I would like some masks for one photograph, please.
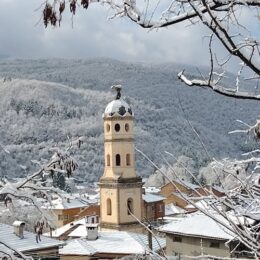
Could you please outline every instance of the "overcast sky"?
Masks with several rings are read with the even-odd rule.
[[[190,63],[198,65],[206,65],[208,61],[207,41],[202,36],[209,34],[203,26],[192,26],[188,27],[183,25],[148,32],[125,19],[106,20],[109,14],[105,8],[98,5],[91,5],[89,9],[80,11],[74,18],[74,25],[72,29],[71,15],[65,15],[63,21],[61,28],[51,28],[45,29],[42,22],[38,23],[41,17],[41,10],[36,11],[44,1],[42,0],[0,0],[0,55],[8,55],[12,57],[29,58],[49,58],[53,57],[66,58],[109,57],[122,60],[135,61],[160,62],[167,62]]]

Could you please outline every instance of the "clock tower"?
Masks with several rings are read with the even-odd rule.
[[[137,219],[142,220],[142,187],[143,183],[141,177],[136,176],[135,167],[135,155],[133,129],[133,115],[131,107],[121,98],[121,85],[111,87],[117,91],[116,99],[108,104],[103,115],[104,125],[104,154],[105,160],[104,173],[99,182],[100,190],[100,200],[101,228],[105,229],[128,230],[136,230],[140,229]]]

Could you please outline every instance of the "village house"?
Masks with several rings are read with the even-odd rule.
[[[165,215],[165,206],[164,201],[165,197],[162,196],[157,194],[150,193],[146,193],[142,195],[143,203],[143,218],[149,221],[155,221],[158,219],[163,219],[163,218]]]
[[[198,185],[193,184],[183,180],[172,180],[172,182],[170,182],[161,187],[161,192],[160,192],[165,198],[164,202],[166,206],[167,205],[172,204],[184,210],[189,213],[191,213],[197,211],[195,207],[191,205],[189,201],[197,202],[206,198],[210,198],[213,195],[217,197],[221,197],[225,195],[225,193],[218,187],[207,185],[202,187]]]
[[[179,260],[191,259],[187,256],[193,256],[208,255],[213,257],[230,257],[232,256],[231,252],[234,247],[235,240],[235,236],[233,233],[219,225],[218,223],[205,215],[201,213],[192,213],[183,218],[160,227],[158,230],[166,235],[166,254],[169,256],[176,256]],[[228,224],[221,216],[215,215],[217,217]]]
[[[0,236],[2,244],[0,246],[0,252],[5,251],[3,244],[5,244],[13,248],[27,256],[31,256],[35,259],[43,259],[41,260],[48,259],[59,259],[59,253],[58,251],[60,247],[64,245],[64,242],[58,241],[54,239],[42,236],[41,236],[36,239],[36,234],[30,232],[24,231],[25,227],[25,223],[20,221],[15,221],[13,226],[8,225],[4,224],[0,224]]]
[[[96,204],[90,204],[87,199],[73,198],[68,198],[64,200],[60,199],[57,199],[53,201],[51,206],[47,208],[52,211],[53,215],[54,213],[56,217],[55,226],[57,227],[61,227],[73,221],[84,217],[93,215],[94,216],[99,216],[100,214],[100,206]]]
[[[195,185],[183,180],[182,181],[172,180],[172,182],[170,182],[161,187],[161,195],[165,197],[166,198],[164,201],[166,205],[169,204],[173,203],[178,206],[182,208],[185,208],[188,204],[188,202],[182,197],[185,196],[191,196],[195,190],[199,188],[199,186]],[[183,196],[179,195],[182,194]]]

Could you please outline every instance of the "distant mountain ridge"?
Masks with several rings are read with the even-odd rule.
[[[251,101],[239,101],[221,96],[204,89],[187,87],[177,79],[177,72],[182,69],[175,64],[152,65],[141,63],[130,63],[117,61],[109,59],[93,59],[89,60],[0,60],[0,77],[10,77],[14,79],[10,82],[0,83],[0,111],[2,116],[0,120],[0,142],[10,150],[11,157],[0,150],[0,175],[17,176],[25,174],[19,165],[26,166],[27,171],[31,171],[36,168],[29,160],[41,158],[46,158],[50,155],[49,148],[55,146],[65,146],[67,142],[67,136],[85,136],[85,141],[80,151],[75,150],[74,155],[79,163],[79,176],[88,181],[97,180],[103,171],[103,137],[102,114],[106,105],[114,96],[109,87],[113,84],[123,84],[123,94],[131,105],[135,115],[135,130],[136,146],[143,151],[152,159],[159,164],[163,164],[164,151],[172,152],[176,157],[183,154],[195,159],[198,167],[205,164],[209,159],[188,123],[187,118],[199,134],[212,157],[218,158],[239,156],[243,151],[247,151],[250,147],[260,145],[251,140],[245,143],[240,135],[228,135],[228,131],[242,127],[234,121],[240,119],[252,124],[260,112],[257,102]],[[137,153],[137,170],[143,177],[151,174],[155,169]],[[196,74],[196,68],[189,67],[191,73]]]

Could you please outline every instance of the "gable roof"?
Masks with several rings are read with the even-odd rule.
[[[197,185],[184,180],[179,180],[175,179],[171,181],[174,182],[176,184],[178,184],[186,188],[187,189],[191,190],[195,190],[201,187]],[[167,183],[160,188],[162,189],[168,185],[170,185],[175,186],[170,182]]]
[[[142,194],[142,198],[145,202],[149,203],[162,201],[166,198],[164,196],[150,193],[145,193],[147,194]]]
[[[83,208],[89,206],[89,202],[85,200],[77,198],[72,198],[74,199],[57,199],[52,201],[52,205],[49,207],[52,209],[68,209],[79,208]]]
[[[148,250],[148,240],[146,235],[129,232],[121,231],[115,231],[113,232],[99,232],[99,237],[95,240],[88,240],[84,238],[76,239],[68,241],[67,245],[60,249],[59,252],[62,255],[83,255],[106,254],[127,254],[125,255],[134,254],[145,254]],[[159,251],[160,247],[164,248],[166,244],[165,238],[158,238],[157,239],[161,245],[159,246],[154,237],[153,240],[153,251]]]
[[[213,238],[219,240],[225,240],[234,239],[235,234],[231,232],[213,220],[209,217],[201,213],[195,213],[186,216],[185,218],[181,218],[179,221],[170,223],[158,228],[158,230],[165,233],[169,233],[173,234],[186,236],[195,237]],[[219,215],[213,215],[220,220],[228,224],[228,223],[224,218]]]
[[[49,237],[51,236],[55,238],[58,238],[63,235],[63,234],[75,229],[75,227],[78,228],[76,227],[83,225],[84,227],[86,223],[86,219],[84,218],[82,218],[82,219],[71,222],[54,230],[50,233],[50,232],[45,233],[42,235]]]
[[[65,243],[53,239],[41,236],[41,240],[38,244],[36,241],[36,234],[30,232],[24,231],[24,238],[22,239],[15,234],[12,226],[4,224],[0,224],[0,240],[4,243],[9,245],[17,250],[22,252],[38,250],[45,249],[45,248],[58,247],[64,244]]]

